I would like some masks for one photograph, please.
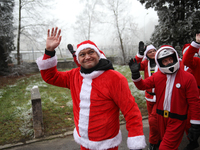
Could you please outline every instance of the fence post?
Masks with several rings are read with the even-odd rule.
[[[41,98],[39,91],[38,86],[34,86],[31,91],[31,97],[32,105],[33,121],[34,134],[34,138],[36,138],[44,136],[44,132],[43,119],[42,111]]]

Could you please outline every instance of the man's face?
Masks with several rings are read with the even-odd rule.
[[[99,56],[96,51],[90,48],[88,48],[83,50],[82,50],[79,52],[78,59],[80,63],[81,66],[86,69],[89,69],[95,66],[99,63]]]
[[[166,66],[171,63],[173,63],[173,58],[170,56],[171,57],[167,57],[162,60],[162,64],[165,66]]]
[[[148,58],[153,59],[155,58],[156,50],[154,49],[152,49],[148,51],[147,54]]]

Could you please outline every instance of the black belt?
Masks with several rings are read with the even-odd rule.
[[[157,94],[147,91],[146,90],[147,93],[153,96]]]
[[[200,89],[200,86],[197,87]]]
[[[157,109],[157,114],[161,115],[165,118],[169,118],[168,117],[177,119],[182,120],[183,120],[187,119],[187,115],[181,115],[174,113],[172,113],[166,110],[161,110]]]

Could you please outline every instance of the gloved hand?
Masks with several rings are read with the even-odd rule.
[[[188,136],[186,136],[190,139],[188,140],[194,141],[198,140],[198,139],[200,135],[200,125],[195,124],[191,124],[191,126],[189,130]]]
[[[72,45],[70,44],[67,45],[69,51],[70,51],[72,55],[75,53],[75,52]]]
[[[144,42],[142,41],[140,41],[139,44],[138,52],[140,55],[144,55],[144,53],[146,49],[145,45],[144,47]]]
[[[133,58],[131,58],[131,60],[129,62],[129,67],[132,73],[132,79],[136,79],[140,78],[140,71],[139,73],[140,67],[140,63],[137,63],[136,59],[134,57],[134,61]]]

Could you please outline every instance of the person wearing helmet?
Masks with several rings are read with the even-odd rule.
[[[158,127],[161,138],[161,142],[158,150],[177,150],[181,142],[184,132],[187,120],[188,109],[192,117],[190,119],[191,127],[189,130],[188,138],[192,141],[197,140],[200,135],[200,101],[198,91],[197,84],[194,77],[191,73],[185,71],[180,67],[178,55],[175,49],[168,45],[164,45],[156,52],[155,59],[157,65],[159,70],[151,76],[143,80],[139,72],[140,68],[140,63],[137,63],[136,59],[130,59],[129,66],[132,73],[132,78],[134,83],[138,89],[143,90],[155,88],[156,98],[156,108],[158,123]]]
[[[156,149],[159,145],[159,134],[157,124],[156,105],[156,97],[154,91],[156,89],[152,88],[154,89],[147,89],[145,92],[145,97],[147,106],[148,114],[149,132],[149,143],[148,150],[156,150]],[[136,62],[141,62],[140,65],[140,71],[144,71],[144,77],[145,79],[152,75],[155,72],[157,72],[158,68],[156,65],[155,60],[156,48],[152,45],[151,44],[145,47],[143,41],[140,41],[139,44],[138,52],[135,58],[138,61]]]

